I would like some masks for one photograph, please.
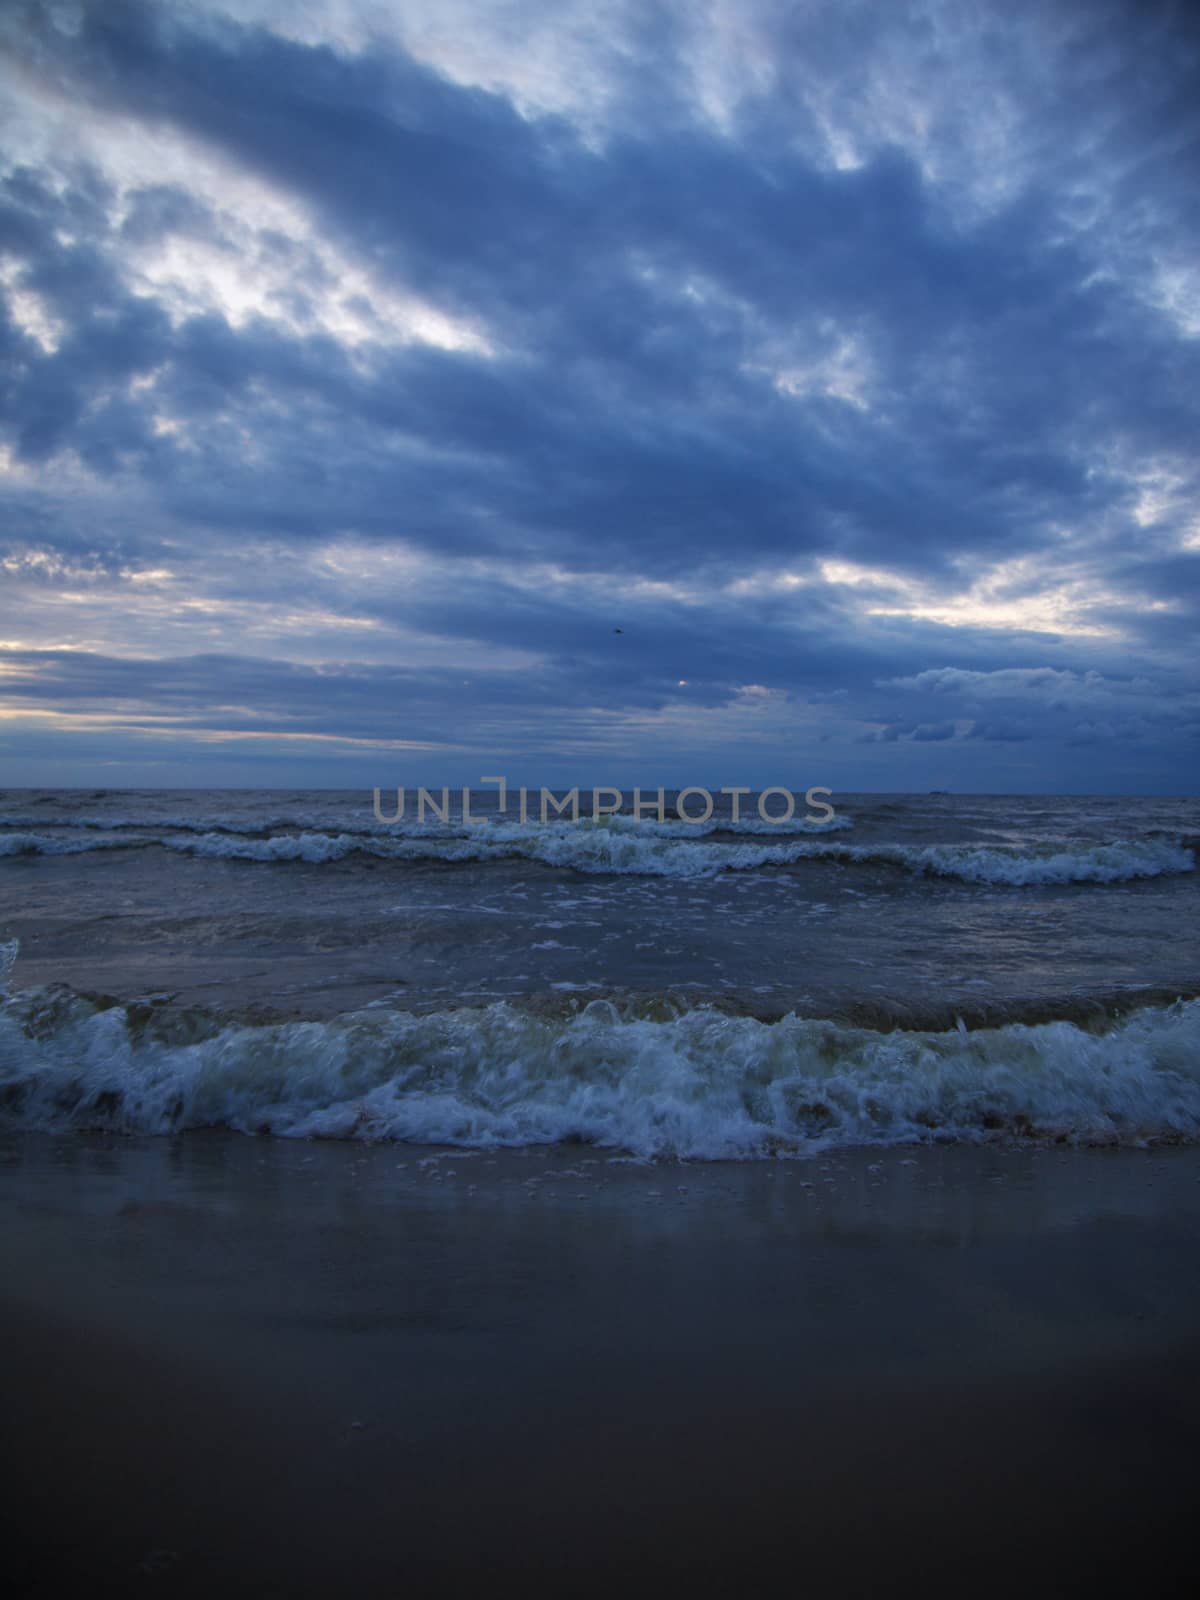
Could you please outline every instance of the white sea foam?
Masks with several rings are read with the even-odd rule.
[[[1069,847],[984,847],[972,845],[893,845],[812,847],[806,854],[826,855],[849,861],[891,863],[916,874],[957,879],[968,883],[1016,886],[1077,883],[1105,883],[1194,871],[1196,865],[1194,851],[1168,840],[1119,840],[1109,844],[1080,844]]]
[[[809,841],[774,844],[732,844],[584,824],[531,824],[481,825],[465,836],[410,838],[365,838],[356,834],[312,832],[254,840],[222,834],[164,838],[167,847],[195,854],[242,860],[329,862],[360,854],[391,860],[485,861],[503,858],[522,858],[589,873],[701,878],[724,872],[788,865],[808,860],[891,865],[918,876],[945,877],[976,884],[1019,886],[1077,883],[1104,883],[1194,871],[1194,852],[1167,840],[1126,841],[1069,848],[1024,849],[959,845],[855,845]]]
[[[600,1000],[564,1020],[500,1004],[422,1016],[376,1008],[331,1021],[249,1026],[156,1025],[63,991],[28,991],[0,1004],[0,1114],[9,1124],[42,1129],[98,1128],[156,1135],[213,1126],[285,1136],[380,1139],[481,1148],[579,1140],[640,1155],[716,1159],[806,1152],[827,1147],[1017,1137],[1128,1144],[1200,1137],[1200,1000],[1142,1010],[1098,1033],[1064,1022],[969,1031],[880,1033],[791,1016],[771,1024],[700,1008],[663,1021],[627,1016]]]
[[[598,822],[476,822],[465,825],[415,824],[403,831],[309,830],[261,835],[234,831],[49,834],[20,832],[0,833],[0,856],[73,854],[158,844],[174,851],[204,857],[265,863],[333,863],[358,855],[385,861],[481,862],[519,858],[596,875],[635,875],[687,879],[814,861],[895,867],[916,876],[942,877],[973,884],[1017,887],[1077,883],[1108,883],[1193,871],[1195,852],[1178,841],[1162,837],[1099,843],[1000,845],[874,843],[858,845],[836,840],[782,837],[771,843],[772,824],[746,822],[740,826],[756,830],[751,840],[714,839],[686,824],[615,817]]]

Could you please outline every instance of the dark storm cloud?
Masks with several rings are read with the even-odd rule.
[[[45,6],[15,7],[5,37],[24,80],[162,139],[180,137],[302,208],[314,231],[295,237],[243,210],[237,226],[179,170],[121,186],[118,160],[14,160],[0,190],[0,244],[12,264],[1,332],[4,434],[19,472],[0,489],[0,551],[44,588],[59,579],[32,551],[69,552],[111,575],[135,558],[169,567],[207,604],[247,592],[236,554],[264,541],[296,552],[255,575],[265,597],[484,647],[517,644],[542,656],[546,671],[474,677],[465,699],[452,678],[361,667],[247,666],[238,702],[261,727],[382,731],[398,684],[427,716],[529,723],[589,706],[637,712],[724,704],[746,684],[767,685],[800,706],[826,704],[835,737],[921,744],[1115,738],[1146,724],[1132,702],[1105,716],[998,700],[971,677],[1039,666],[1117,681],[1130,651],[1165,740],[1171,708],[1190,739],[1188,640],[1197,624],[1194,439],[1200,435],[1200,345],[1172,276],[1200,241],[1196,188],[1195,33],[1168,8],[1097,7],[1089,24],[1057,7],[984,9],[974,41],[1023,114],[983,156],[960,154],[973,126],[947,112],[925,146],[873,136],[841,166],[817,155],[822,116],[807,82],[861,89],[873,58],[897,77],[861,100],[864,129],[940,51],[955,65],[940,9],[819,7],[800,31],[789,8],[760,7],[775,76],[721,125],[702,114],[676,69],[691,37],[682,11],[647,11],[601,138],[563,114],[524,115],[504,93],[456,82],[391,39],[348,51],[203,11],[118,2],[82,7],[76,27]],[[28,702],[74,706],[90,672],[96,706],[115,707],[134,686],[186,726],[231,727],[201,709],[226,701],[227,658],[176,651],[159,663],[37,654],[10,690]],[[343,290],[321,247],[480,333],[457,348],[394,338],[367,288],[357,306],[370,338],[348,340],[323,312]],[[177,300],[130,265],[171,242],[261,271],[268,302],[244,311]],[[313,573],[303,553],[345,537],[428,555],[427,574],[351,596]],[[1081,627],[1056,628],[1037,610],[1045,588],[1063,581]],[[574,577],[571,593],[539,591],[539,563]],[[673,601],[644,585],[664,581],[690,592]],[[610,650],[614,615],[636,622]],[[21,294],[55,324],[40,331]],[[920,680],[957,667],[963,682]],[[66,496],[60,474],[85,474]]]
[[[425,351],[394,358],[370,380],[350,380],[329,352],[206,322],[183,327],[172,355],[177,383],[201,414],[254,383],[357,423],[466,451],[509,517],[559,538],[605,536],[618,560],[632,538],[640,561],[714,556],[734,534],[771,554],[849,546],[861,556],[938,566],[971,518],[971,551],[1017,550],[1037,540],[1048,518],[1102,502],[1070,446],[1078,424],[1179,443],[1193,432],[1200,361],[1119,285],[1088,283],[1093,263],[1053,237],[1054,216],[1035,194],[968,236],[934,213],[910,161],[892,154],[850,174],[816,172],[794,158],[771,162],[700,131],[618,143],[598,156],[561,129],[527,124],[499,97],[458,89],[400,58],[347,60],[258,33],[188,34],[162,14],[121,5],[91,9],[62,66],[101,97],[147,118],[175,122],[301,194],[360,249],[450,308],[477,310],[520,343],[516,361],[487,362]],[[822,436],[820,406],[800,409],[736,370],[759,324],[785,322],[811,308],[862,322],[905,402],[900,460],[893,427],[841,416],[841,439]],[[46,451],[97,384],[162,360],[161,329],[115,303],[110,327],[34,368],[25,450]],[[715,313],[638,282],[625,263],[643,257],[669,282],[700,271],[734,301]],[[116,413],[91,430],[95,457],[133,447],[133,419]],[[949,381],[939,353],[966,340],[966,383]],[[403,466],[361,498],[409,488]],[[326,457],[341,440],[301,413]],[[258,473],[262,497],[286,506],[286,487]],[[226,518],[262,513],[229,495]],[[1124,339],[1115,351],[1107,330],[1120,321]],[[53,293],[45,266],[32,283]],[[969,392],[970,421],[954,421]],[[133,226],[146,227],[145,198]]]

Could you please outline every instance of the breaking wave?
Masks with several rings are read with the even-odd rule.
[[[593,874],[627,874],[699,879],[723,872],[782,866],[811,860],[896,866],[914,875],[956,879],[967,883],[1018,886],[1077,883],[1104,883],[1193,871],[1195,854],[1169,841],[1130,841],[1065,848],[1032,849],[951,845],[853,845],[812,841],[731,844],[582,824],[496,825],[477,828],[465,837],[371,838],[348,834],[305,833],[253,840],[218,834],[163,839],[167,847],[193,854],[243,860],[327,862],[361,854],[386,860],[454,862],[522,858]]]
[[[505,1004],[419,1015],[378,1007],[327,1021],[235,1025],[210,1013],[159,1013],[153,1007],[108,1005],[61,988],[28,991],[0,1003],[0,1118],[11,1126],[47,1130],[92,1129],[152,1135],[215,1127],[277,1136],[399,1141],[481,1148],[579,1141],[645,1156],[720,1159],[802,1154],[829,1147],[1017,1138],[1134,1145],[1200,1137],[1200,1000],[1147,1008],[1094,1032],[1069,1022],[938,1032],[880,1032],[791,1015],[772,1024],[703,1007],[652,1020],[599,1000],[573,1015],[553,1017]]]
[[[906,846],[885,844],[859,847],[817,846],[805,853],[849,861],[891,863],[917,875],[953,878],[967,883],[1018,886],[1082,883],[1106,883],[1195,871],[1195,852],[1169,840],[1127,840],[1104,844],[1038,847],[953,845]]]
[[[518,858],[595,875],[635,875],[690,879],[811,861],[895,867],[914,876],[952,879],[971,884],[1015,887],[1116,882],[1194,871],[1196,863],[1192,842],[1162,837],[1067,845],[867,844],[786,836],[790,829],[754,820],[734,825],[725,820],[707,835],[687,824],[615,817],[598,822],[415,824],[403,831],[305,831],[252,833],[211,829],[200,832],[84,832],[74,835],[17,832],[0,834],[0,856],[71,854],[155,845],[200,857],[263,863],[331,863],[357,856],[381,861],[459,863]],[[735,826],[756,835],[753,839],[723,838]],[[808,824],[805,832],[829,832],[829,825]],[[775,833],[778,843],[758,837]]]

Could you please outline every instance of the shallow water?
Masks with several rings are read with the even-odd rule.
[[[655,1153],[726,1155],[796,1152],[832,1144],[1004,1136],[1132,1142],[1193,1137],[1200,1124],[1199,1010],[1171,1002],[1200,994],[1199,802],[1168,799],[834,795],[832,820],[767,823],[749,802],[736,822],[727,802],[701,830],[674,819],[524,823],[496,816],[494,794],[472,798],[479,821],[424,821],[376,822],[370,794],[7,791],[0,799],[0,941],[9,940],[11,1001],[0,1012],[0,1071],[7,1117],[38,1126],[101,1126],[159,1132],[213,1124],[286,1133],[510,1144],[575,1138]],[[907,1030],[888,1041],[861,1028]]]

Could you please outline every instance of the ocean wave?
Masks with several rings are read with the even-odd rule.
[[[228,831],[55,834],[0,832],[0,857],[33,854],[55,855],[158,845],[181,854],[258,863],[334,863],[357,855],[382,861],[461,863],[521,859],[595,875],[634,875],[697,880],[722,873],[791,866],[808,861],[894,867],[912,875],[1001,887],[1112,883],[1194,871],[1195,851],[1177,839],[1159,837],[1098,843],[1016,845],[853,843],[834,840],[784,838],[772,843],[756,834],[752,841],[706,836],[686,824],[611,818],[599,822],[424,824],[400,833],[314,830],[256,833]],[[764,835],[775,825],[759,824]],[[728,822],[713,831],[728,833]]]
[[[362,854],[390,860],[459,862],[522,858],[588,873],[700,878],[724,872],[793,865],[808,860],[896,866],[914,875],[949,878],[969,883],[1016,887],[1074,883],[1106,883],[1193,871],[1194,853],[1166,841],[1119,841],[1113,844],[1031,849],[953,845],[862,845],[803,841],[775,844],[731,844],[580,823],[574,824],[481,825],[465,836],[413,838],[366,838],[352,834],[305,833],[254,840],[215,834],[162,840],[168,847],[193,854],[264,862],[301,861],[320,863]]]
[[[892,864],[920,876],[946,877],[973,884],[1017,887],[1079,883],[1108,883],[1194,871],[1195,854],[1178,843],[1161,840],[1120,840],[1106,844],[1019,846],[938,845],[815,846],[808,852],[850,861]]]
[[[96,835],[74,838],[34,833],[14,832],[0,835],[0,858],[28,855],[68,855],[100,850],[136,848],[156,841],[141,835],[133,836],[128,834]]]
[[[70,815],[57,817],[12,814],[0,817],[0,829],[131,831],[225,832],[255,836],[278,830],[322,826],[322,819],[314,815],[275,815],[249,821],[246,817],[216,816],[206,818],[178,815],[140,816],[124,815],[102,816]],[[381,825],[371,824],[362,831],[376,833]]]
[[[457,863],[523,859],[597,875],[631,875],[700,878],[728,871],[789,864],[803,847],[794,845],[721,844],[660,832],[657,825],[620,829],[583,823],[478,824],[465,833],[440,833],[423,836],[371,837],[347,833],[309,832],[255,840],[215,834],[162,839],[167,848],[195,855],[263,862],[305,861],[316,865],[360,855],[388,861]]]
[[[381,822],[377,819],[288,814],[252,820],[225,814],[204,818],[181,816],[138,817],[130,816],[0,816],[0,839],[8,829],[48,830],[150,831],[159,836],[168,833],[216,833],[257,839],[281,832],[326,831],[367,838],[473,837],[481,826],[513,826],[510,818],[475,816],[466,821],[452,816],[447,822],[410,816],[398,822]],[[581,822],[585,826],[686,840],[704,838],[713,834],[790,836],[827,834],[854,827],[853,819],[841,813],[828,820],[815,820],[803,815],[774,821],[755,816],[736,819],[715,817],[703,823],[615,813],[593,821],[584,810]],[[567,824],[553,819],[547,826],[563,826]],[[521,826],[539,826],[535,821]]]
[[[598,1000],[566,1019],[502,1004],[419,1015],[380,1008],[321,1022],[233,1025],[207,1014],[161,1015],[149,1007],[106,1006],[64,989],[29,990],[0,1004],[0,1117],[12,1127],[161,1134],[213,1127],[277,1136],[377,1140],[483,1148],[579,1141],[649,1157],[724,1159],[808,1153],[831,1147],[1015,1138],[1133,1145],[1200,1138],[1200,1000],[1144,1009],[1095,1032],[1066,1021],[966,1031],[884,1033],[791,1015],[771,1024],[703,1007],[654,1021]]]

